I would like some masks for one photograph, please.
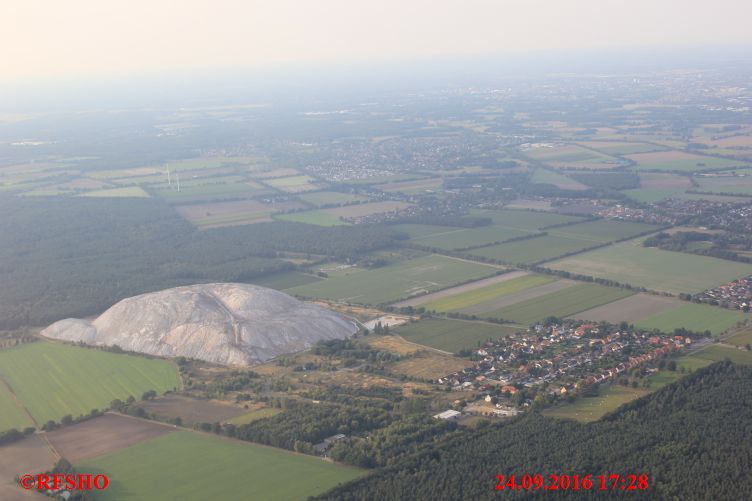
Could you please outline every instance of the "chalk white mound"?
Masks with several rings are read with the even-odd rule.
[[[347,338],[357,331],[356,325],[333,312],[318,306],[302,302],[282,292],[253,285],[229,283],[215,283],[180,287],[133,297],[120,301],[92,322],[78,319],[66,319],[55,323],[42,331],[42,335],[51,338],[97,345],[117,345],[126,350],[167,357],[184,356],[227,365],[250,365],[266,361],[275,357],[308,349],[320,340],[340,339]]]

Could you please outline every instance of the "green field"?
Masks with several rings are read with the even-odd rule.
[[[366,270],[356,269],[343,275],[333,277],[314,283],[287,289],[286,292],[307,297],[323,298],[367,304],[377,304],[393,302],[425,291],[430,292],[460,283],[492,275],[498,270],[489,266],[459,260],[437,255],[430,255],[400,262],[379,268]]]
[[[560,291],[531,299],[486,313],[486,316],[500,318],[513,321],[521,324],[528,325],[550,316],[555,316],[561,318],[576,314],[594,307],[609,303],[633,294],[632,291],[611,287],[583,283],[575,285]]]
[[[687,303],[636,322],[636,326],[645,329],[657,329],[670,333],[676,328],[683,327],[693,331],[703,331],[707,330],[716,335],[736,325],[736,323],[750,317],[739,311],[730,310],[701,304]]]
[[[269,179],[265,180],[265,183],[276,188],[282,188],[299,186],[309,184],[315,181],[312,177],[305,175],[300,175],[296,176],[293,176]]]
[[[364,196],[346,193],[329,191],[322,191],[318,192],[312,192],[299,195],[298,198],[303,201],[318,207],[331,204],[341,204],[368,200]]]
[[[486,323],[454,320],[448,319],[429,319],[396,327],[393,331],[408,341],[445,351],[456,353],[463,349],[474,349],[490,338],[495,339],[513,334],[520,329],[512,326],[497,325]]]
[[[551,235],[592,241],[595,243],[604,243],[627,238],[642,234],[648,232],[657,230],[661,227],[655,225],[631,222],[611,220],[596,220],[549,230],[547,231]]]
[[[334,464],[317,458],[273,448],[219,438],[187,431],[179,431],[128,447],[116,452],[88,460],[76,466],[87,472],[107,474],[111,481],[107,490],[100,491],[97,499],[110,500],[160,500],[171,499],[184,501],[217,499],[226,500],[303,500],[326,491],[338,484],[354,479],[364,474],[363,470]]]
[[[499,260],[503,262],[517,264],[515,263],[531,264],[554,259],[560,256],[591,247],[599,244],[592,241],[553,235],[544,235],[544,236],[475,249],[469,252],[474,255]]]
[[[426,309],[441,312],[456,311],[512,294],[534,287],[548,283],[553,282],[555,278],[543,275],[528,275],[458,294],[453,296],[437,300],[423,305]]]
[[[444,250],[452,250],[470,247],[487,245],[530,234],[530,232],[513,228],[494,226],[487,226],[478,228],[464,229],[454,228],[448,231],[441,233],[436,233],[411,240],[417,244]]]
[[[520,210],[500,210],[470,209],[470,216],[490,217],[492,220],[492,224],[502,226],[532,231],[559,224],[573,222],[583,220],[579,217],[559,214],[549,212]]]
[[[339,218],[329,214],[323,210],[312,210],[278,215],[274,216],[274,219],[279,220],[305,223],[320,226],[327,226],[344,225],[348,223],[339,219]]]
[[[693,293],[743,277],[752,273],[752,265],[743,263],[690,254],[643,247],[634,241],[627,241],[563,259],[546,265],[551,268],[601,278],[605,278],[654,290],[676,293]]]
[[[162,393],[180,386],[175,366],[166,361],[113,353],[46,342],[35,342],[0,352],[0,376],[7,382],[18,398],[40,425],[49,420],[59,421],[66,413],[75,416],[88,413],[93,409],[107,408],[113,399],[125,400],[129,396],[140,398],[145,391],[152,390]],[[2,415],[10,411],[2,408]]]
[[[746,176],[730,177],[694,177],[699,184],[698,191],[704,191],[716,193],[732,193],[737,194],[752,195],[752,175],[748,174]]]
[[[12,394],[2,379],[0,379],[0,432],[13,428],[20,431],[29,426],[33,426],[33,423],[26,413],[16,402]]]

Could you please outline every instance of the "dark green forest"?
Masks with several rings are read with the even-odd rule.
[[[559,491],[556,496],[583,499],[608,499],[638,496],[645,499],[675,500],[749,499],[752,486],[752,368],[720,362],[695,373],[657,392],[627,404],[595,423],[585,424],[527,414],[510,422],[450,433],[443,442],[436,442],[364,478],[339,487],[316,499],[345,501],[363,499],[397,500],[522,499],[551,499],[553,493],[546,491],[495,491],[496,475],[549,474],[585,475],[590,474],[649,475],[647,491]]]
[[[43,325],[62,318],[97,314],[123,298],[160,289],[200,282],[221,281],[249,282],[268,273],[295,267],[288,262],[278,259],[280,252],[307,253],[344,260],[356,259],[368,251],[390,245],[400,234],[384,226],[341,226],[325,228],[300,223],[278,222],[198,231],[166,204],[157,200],[74,198],[52,198],[41,204],[32,198],[0,196],[0,283],[0,330]]]

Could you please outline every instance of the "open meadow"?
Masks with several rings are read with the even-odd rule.
[[[215,499],[230,500],[265,499],[286,500],[303,500],[311,496],[325,492],[336,485],[362,476],[365,472],[356,468],[334,464],[315,457],[298,454],[278,449],[186,431],[179,431],[76,464],[80,468],[88,472],[107,474],[111,480],[109,488],[98,493],[103,500],[123,500],[178,499],[186,501]]]
[[[731,281],[752,273],[752,264],[743,263],[690,254],[643,247],[634,241],[625,241],[617,244],[576,255],[545,265],[550,268],[590,276],[609,279],[654,290],[675,293],[693,293]]]
[[[131,395],[139,399],[145,391],[155,390],[158,394],[176,388],[180,385],[176,369],[172,363],[162,360],[114,353],[47,342],[35,342],[0,352],[0,376],[5,381],[21,403],[29,411],[39,426],[49,420],[59,421],[64,415],[76,416],[89,413],[93,409],[107,408],[113,399],[125,400]],[[15,412],[7,408],[2,408],[0,414]]]

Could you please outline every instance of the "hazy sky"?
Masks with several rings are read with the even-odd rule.
[[[219,66],[248,66],[281,63],[345,63],[353,61],[407,60],[427,56],[503,53],[556,48],[671,47],[752,43],[752,0],[263,0],[1,0],[0,5],[0,81],[63,76],[70,77]]]

